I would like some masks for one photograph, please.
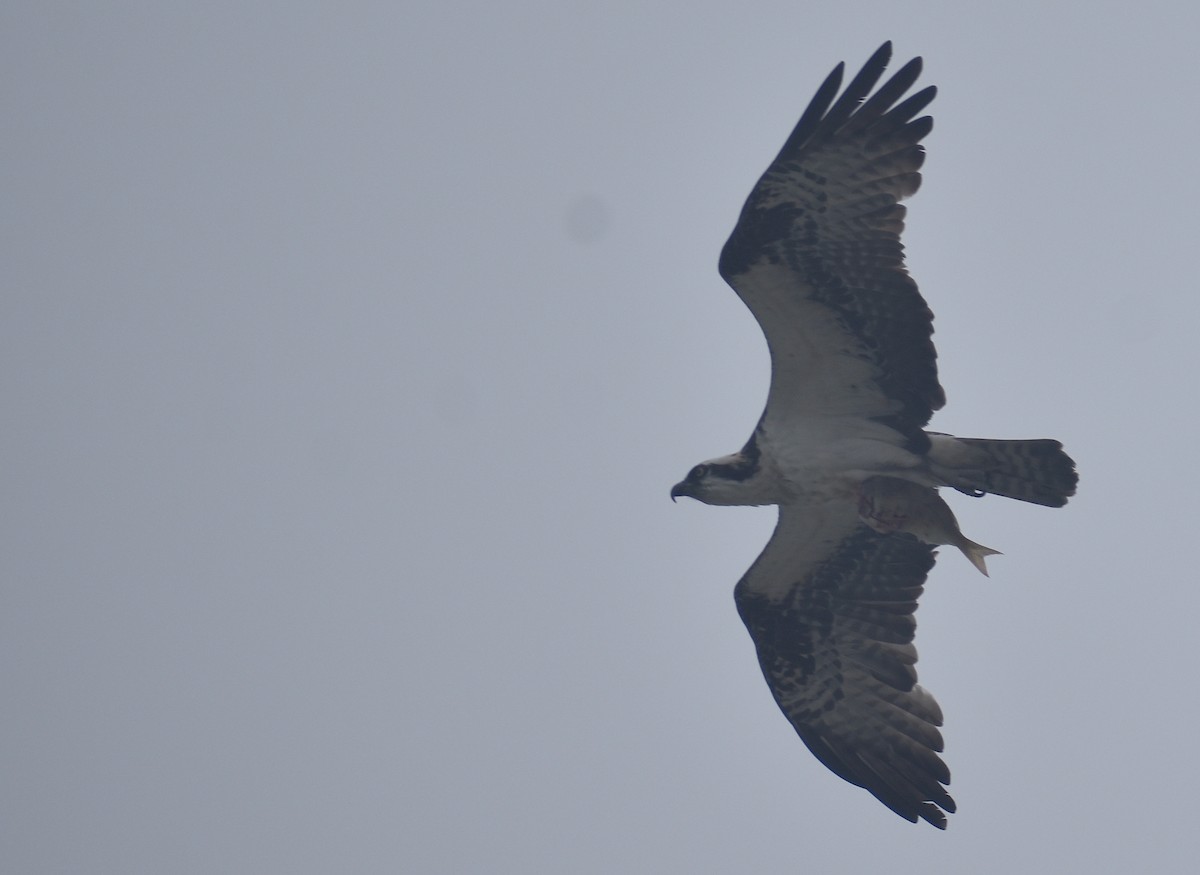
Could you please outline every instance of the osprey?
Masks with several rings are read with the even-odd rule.
[[[986,575],[985,557],[998,552],[965,538],[938,489],[946,486],[975,497],[990,493],[1055,508],[1064,505],[1078,483],[1074,463],[1056,440],[963,439],[923,429],[945,400],[937,375],[931,313],[905,268],[900,238],[906,209],[898,202],[917,191],[931,117],[917,115],[935,98],[934,86],[906,96],[921,71],[921,58],[912,59],[872,93],[891,56],[891,44],[884,43],[841,94],[842,63],[826,78],[779,153],[752,191],[720,256],[719,271],[753,313],[767,338],[772,368],[767,408],[741,451],[696,466],[670,492],[716,505],[779,505],[778,523],[766,548],[736,586],[734,597],[775,700],[810,751],[835,774],[867,790],[899,816],[943,828],[956,805],[946,789],[951,777],[943,760],[942,713],[934,698],[916,682],[913,614],[939,544],[953,545]]]

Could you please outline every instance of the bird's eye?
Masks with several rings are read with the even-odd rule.
[[[704,478],[707,474],[709,470],[709,466],[705,464],[694,466],[688,478],[689,480],[698,481]]]

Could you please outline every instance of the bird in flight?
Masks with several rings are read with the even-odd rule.
[[[1078,483],[1074,463],[1055,439],[1007,440],[960,438],[924,429],[946,400],[937,375],[931,312],[905,267],[901,239],[906,209],[898,202],[918,191],[931,117],[920,115],[937,93],[933,86],[908,94],[921,72],[921,58],[910,60],[876,89],[891,56],[891,42],[880,47],[839,95],[845,65],[839,63],[821,86],[780,151],[751,192],[719,259],[720,273],[756,317],[770,347],[771,377],[767,407],[741,451],[697,465],[670,492],[714,505],[778,505],[778,521],[771,540],[734,589],[737,608],[755,644],[760,665],[777,704],[811,752],[836,775],[867,790],[899,816],[943,828],[956,803],[946,790],[951,775],[942,758],[942,712],[931,694],[917,684],[914,612],[938,545],[952,545],[986,576],[985,558],[998,552],[966,538],[938,489],[947,487],[977,498],[989,493],[1055,508],[1064,505]]]

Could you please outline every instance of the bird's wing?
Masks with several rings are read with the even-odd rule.
[[[913,613],[925,579],[934,562],[934,549],[905,534],[882,535],[859,523],[854,507],[842,501],[781,506],[779,520],[769,544],[734,590],[737,606],[755,644],[761,668],[777,703],[812,753],[843,779],[868,790],[894,812],[915,823],[920,817],[942,829],[956,805],[945,789],[951,778],[942,758],[941,712],[934,698],[916,683]]]
[[[917,191],[925,150],[918,144],[933,126],[930,116],[915,118],[932,100],[937,90],[931,86],[901,100],[920,74],[921,58],[908,62],[868,98],[891,56],[891,43],[884,43],[836,100],[844,68],[840,63],[822,85],[781,150],[752,191],[720,258],[720,273],[749,307],[766,335],[771,354],[772,381],[763,423],[816,415],[846,415],[880,420],[906,434],[914,434],[945,401],[937,375],[931,313],[904,265],[900,239],[906,209],[897,202]]]

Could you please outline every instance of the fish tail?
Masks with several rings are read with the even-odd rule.
[[[970,540],[960,534],[959,538],[954,544],[963,554],[985,577],[989,575],[985,562],[986,556],[1001,555],[1000,551],[982,545]]]

